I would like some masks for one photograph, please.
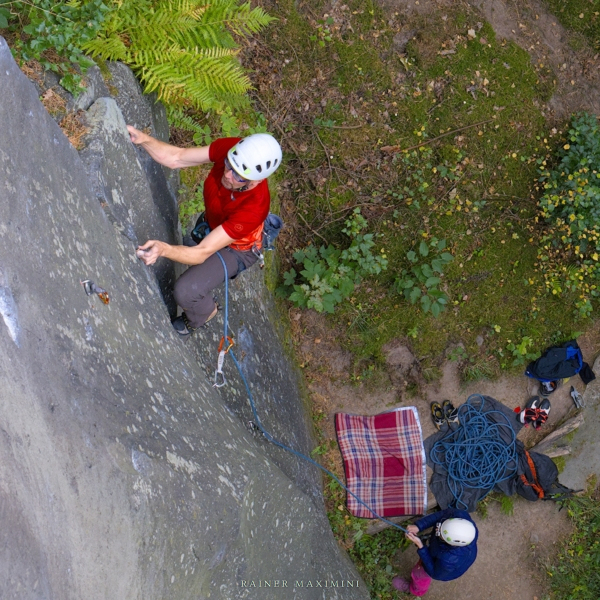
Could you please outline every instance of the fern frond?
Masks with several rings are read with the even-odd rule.
[[[104,22],[104,34],[86,45],[86,51],[108,60],[120,60],[128,64],[140,78],[147,92],[154,92],[170,108],[189,106],[202,110],[224,111],[225,107],[244,106],[248,101],[244,95],[251,87],[251,82],[236,58],[237,48],[232,34],[245,35],[256,33],[274,20],[260,8],[252,8],[249,2],[239,5],[237,0],[113,0],[113,9]],[[177,113],[181,123],[185,123],[185,114]]]
[[[99,56],[106,60],[120,61],[125,62],[129,62],[129,53],[128,49],[120,38],[116,35],[109,38],[98,38],[82,45],[82,49],[88,53],[93,57]]]
[[[167,108],[167,117],[170,125],[184,130],[202,134],[206,133],[205,128],[197,122],[194,118],[187,115],[180,109],[171,106]]]
[[[239,35],[245,35],[257,33],[276,19],[267,14],[262,8],[258,7],[251,9],[250,2],[240,6],[233,19],[229,19],[226,23],[227,27]]]
[[[201,18],[203,13],[207,10],[207,4],[204,2],[200,2],[197,0],[178,0],[175,2],[171,2],[170,4],[176,12],[187,15],[197,20]]]

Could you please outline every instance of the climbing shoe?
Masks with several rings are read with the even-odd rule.
[[[408,581],[404,578],[400,577],[394,577],[392,580],[392,586],[397,590],[404,593],[410,593],[410,585]]]
[[[197,329],[190,326],[189,322],[184,312],[182,315],[176,318],[171,321],[173,327],[178,334],[182,337],[187,337],[191,335]]]
[[[517,408],[514,412],[518,412],[517,416],[517,420],[521,423],[526,427],[528,427],[530,423],[534,423],[538,417],[538,408],[541,401],[539,396],[532,396],[526,404],[524,409]]]
[[[539,393],[541,397],[546,397],[555,391],[559,386],[560,380],[553,381],[545,382],[540,382],[540,388]]]
[[[445,418],[449,425],[457,424],[459,423],[458,414],[458,409],[454,407],[454,406],[450,400],[444,400],[442,404],[442,410]]]
[[[446,418],[442,406],[437,402],[433,402],[431,405],[431,411],[432,417],[434,424],[439,431],[442,426],[446,424]]]
[[[547,421],[549,414],[551,406],[550,402],[547,398],[543,398],[538,406],[537,411],[537,418],[533,423],[534,429],[539,430],[543,424]]]

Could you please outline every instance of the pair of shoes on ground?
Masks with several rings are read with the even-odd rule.
[[[435,426],[439,431],[446,423],[450,426],[453,425],[457,425],[459,421],[458,416],[458,411],[451,402],[450,400],[444,400],[442,404],[434,401],[431,405],[431,412],[433,421]]]
[[[180,316],[176,318],[171,321],[173,327],[178,334],[182,337],[188,337],[198,329],[205,326],[208,322],[216,316],[220,308],[219,304],[215,302],[216,306],[213,312],[202,326],[198,327],[192,327],[189,323],[189,321],[185,312]]]
[[[547,421],[551,406],[550,402],[546,397],[533,396],[527,403],[524,409],[517,408],[514,412],[518,412],[517,420],[527,428],[531,423],[535,429],[539,430],[543,424]]]

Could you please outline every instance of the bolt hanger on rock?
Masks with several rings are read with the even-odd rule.
[[[88,296],[95,294],[97,294],[101,301],[105,304],[109,304],[110,300],[109,296],[107,291],[102,288],[98,286],[90,279],[87,279],[80,282]]]

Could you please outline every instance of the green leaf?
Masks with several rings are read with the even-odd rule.
[[[328,295],[323,297],[322,305],[325,312],[330,313],[330,314],[334,312],[334,308],[335,306],[333,297],[330,295]]]
[[[431,268],[428,264],[423,264],[422,267],[422,271],[423,275],[427,278],[431,278],[434,274],[432,269]]]
[[[441,274],[443,271],[444,262],[438,258],[431,260],[431,265],[433,270]]]
[[[410,293],[409,298],[412,304],[414,304],[422,294],[421,289],[417,287],[414,287]]]
[[[453,260],[453,256],[451,254],[447,253],[442,253],[440,256],[441,259],[447,263],[451,262]]]
[[[444,238],[437,243],[437,249],[440,251],[446,248],[446,241]]]
[[[415,262],[418,260],[415,252],[413,251],[409,251],[406,255],[409,261],[414,263]]]
[[[3,29],[8,27],[8,20],[6,16],[1,12],[0,13],[0,29]]]
[[[443,308],[438,302],[434,302],[431,306],[431,312],[436,319],[442,311],[444,309]]]
[[[428,288],[437,285],[442,281],[439,277],[431,276],[426,280],[425,284]]]
[[[293,285],[295,282],[297,275],[296,271],[293,268],[283,274],[285,275],[283,276],[285,285]]]
[[[430,296],[424,295],[421,298],[421,304],[424,311],[425,312],[429,311],[432,305]]]
[[[424,257],[428,256],[429,252],[429,248],[426,242],[424,241],[423,240],[420,244],[419,249],[420,254]]]
[[[301,308],[305,307],[307,303],[307,299],[305,295],[302,291],[295,291],[289,296],[289,300],[297,306]],[[295,286],[298,287],[300,286]]]

